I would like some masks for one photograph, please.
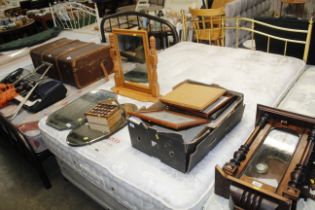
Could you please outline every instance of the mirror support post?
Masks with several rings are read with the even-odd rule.
[[[158,97],[159,95],[160,90],[159,89],[158,79],[157,72],[157,64],[158,60],[157,56],[156,43],[154,36],[150,37],[150,59],[151,83],[152,96],[154,97]]]
[[[121,76],[120,67],[120,62],[118,61],[119,59],[115,48],[115,44],[114,35],[112,34],[109,35],[110,45],[110,55],[112,59],[114,67],[113,68],[114,74],[115,86],[118,87],[122,87],[123,85],[123,80]]]

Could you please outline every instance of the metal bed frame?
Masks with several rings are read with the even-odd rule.
[[[255,35],[259,35],[263,36],[267,38],[267,45],[266,52],[269,53],[270,51],[270,44],[272,39],[284,42],[284,46],[283,55],[286,56],[287,52],[288,44],[292,43],[304,45],[303,59],[305,62],[307,61],[309,52],[313,25],[313,21],[312,17],[309,21],[308,28],[304,30],[281,27],[259,21],[254,19],[242,17],[231,18],[221,17],[220,19],[216,18],[208,18],[208,25],[210,26],[214,25],[218,21],[223,21],[219,26],[214,28],[208,27],[193,28],[194,35],[202,32],[208,32],[210,38],[212,33],[216,30],[222,30],[223,34],[224,34],[226,30],[235,30],[235,38],[236,42],[235,46],[237,49],[240,45],[239,40],[239,34],[244,32],[249,34],[253,41]],[[287,38],[278,36],[264,32],[256,30],[254,25],[259,25],[276,30],[290,33],[303,34],[306,36],[305,40]],[[182,21],[183,25],[182,40],[187,41],[187,35],[189,28],[189,23],[184,12],[185,11],[181,11]],[[254,49],[253,44],[251,49]]]
[[[142,29],[148,31],[149,36],[155,36],[156,39],[163,43],[162,46],[163,49],[173,45],[179,42],[179,37],[177,32],[174,26],[168,21],[164,19],[158,17],[143,13],[131,11],[127,12],[123,12],[115,14],[104,16],[101,22],[100,26],[102,42],[107,42],[105,33],[110,33],[113,28],[134,29]]]

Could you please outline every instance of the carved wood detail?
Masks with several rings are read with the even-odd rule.
[[[295,210],[298,199],[302,197],[307,198],[312,198],[313,196],[309,195],[308,178],[309,180],[309,170],[313,162],[315,157],[313,153],[315,140],[315,118],[260,105],[258,105],[256,127],[246,141],[234,154],[232,159],[221,168],[217,166],[216,169],[215,193],[221,196],[230,198],[230,207],[239,210],[250,209],[291,210]],[[264,145],[264,142],[268,135],[274,128],[298,136],[298,142],[295,147],[294,151],[291,155],[287,166],[284,173],[280,177],[277,186],[270,185],[254,176],[248,175],[248,180],[244,174],[245,170],[250,167],[251,161],[255,156],[257,149]]]

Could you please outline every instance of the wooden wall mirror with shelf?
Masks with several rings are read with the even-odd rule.
[[[230,205],[235,209],[252,209],[253,205],[257,209],[280,210],[295,210],[297,202],[300,198],[311,198],[309,192],[311,187],[309,181],[314,164],[315,126],[315,118],[265,106],[258,105],[257,109],[256,126],[244,144],[234,153],[233,158],[222,167],[216,166],[215,179],[215,192],[216,194],[230,199]]]

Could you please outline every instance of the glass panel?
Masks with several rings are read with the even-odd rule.
[[[68,136],[67,137],[67,143],[72,146],[81,146],[89,144],[105,139],[109,138],[112,134],[116,132],[125,126],[127,122],[127,117],[123,114],[119,120],[110,127],[109,131],[105,132],[101,132],[96,130],[91,129],[88,124],[88,123],[84,124],[77,128],[72,130]],[[132,112],[137,110],[137,106],[133,104],[122,104],[121,106],[125,111],[126,112]]]
[[[59,130],[73,129],[82,125],[86,122],[86,117],[85,119],[84,113],[88,111],[94,107],[98,103],[107,99],[112,98],[116,98],[115,94],[111,92],[103,90],[96,91],[92,91],[80,97],[69,104],[60,109],[53,113],[49,116],[46,122],[49,126],[53,127]]]
[[[118,35],[118,40],[120,53],[122,60],[122,68],[124,75],[125,81],[127,82],[131,82],[142,83],[148,85],[147,68],[143,41],[142,37],[138,36],[122,35]]]
[[[185,117],[184,115],[179,115],[176,113],[164,111],[160,111],[158,112],[154,112],[142,113],[142,114],[157,120],[171,122],[169,123],[177,124],[190,123],[194,121],[194,119],[189,117],[190,116]]]
[[[275,188],[277,188],[289,164],[293,154],[295,150],[299,140],[298,136],[290,133],[279,130],[272,130],[267,136],[263,143],[258,149],[247,166],[243,174],[244,175],[253,179],[253,183],[255,181],[266,184]]]

